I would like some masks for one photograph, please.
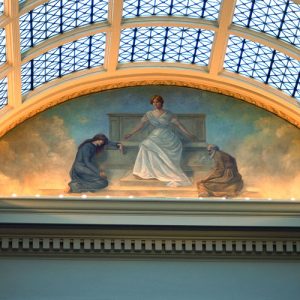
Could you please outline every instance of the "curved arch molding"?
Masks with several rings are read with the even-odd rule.
[[[165,70],[150,68],[148,70],[142,69],[137,69],[133,71],[119,70],[111,76],[106,72],[99,72],[99,69],[92,69],[74,73],[52,81],[43,85],[23,97],[23,104],[17,107],[13,108],[9,106],[3,109],[2,117],[0,113],[0,136],[2,136],[22,122],[37,114],[62,102],[74,99],[80,96],[102,91],[126,87],[150,85],[163,85],[187,87],[208,91],[225,95],[247,102],[271,112],[300,128],[300,108],[298,103],[290,97],[283,95],[283,93],[275,89],[248,78],[235,74],[222,73],[214,78],[210,75],[198,70],[178,73],[178,70],[165,69]]]

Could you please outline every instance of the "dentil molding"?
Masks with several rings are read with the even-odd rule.
[[[223,258],[257,258],[264,257],[269,258],[296,259],[300,258],[300,202],[293,200],[272,201],[264,199],[257,200],[229,199],[208,199],[138,198],[134,199],[122,198],[107,199],[85,195],[85,198],[77,197],[54,198],[48,197],[35,198],[31,197],[10,198],[6,197],[0,198],[0,256],[79,256],[147,257],[202,258],[206,257]]]

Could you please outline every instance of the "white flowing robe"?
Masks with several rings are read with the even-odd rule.
[[[145,179],[150,179],[154,178],[167,183],[168,186],[182,186],[191,185],[191,182],[182,170],[180,165],[182,150],[182,144],[172,125],[172,120],[174,117],[171,112],[166,111],[158,117],[155,116],[151,110],[144,115],[142,121],[148,120],[154,128],[147,138],[141,142],[138,154],[134,165],[133,174]]]

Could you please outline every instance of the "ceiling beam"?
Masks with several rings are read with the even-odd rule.
[[[49,0],[28,0],[25,2],[20,4],[20,9],[19,14],[22,15],[29,12],[30,11],[43,4],[49,2]]]
[[[8,75],[8,106],[13,107],[17,107],[22,104],[21,87],[21,65],[20,42],[19,17],[19,1],[4,0],[5,13],[12,21],[5,27],[6,35],[6,57],[8,65],[12,67]]]
[[[215,35],[215,38],[213,43],[212,48],[209,66],[209,71],[211,76],[215,76],[220,73],[223,69],[225,55],[228,42],[229,34],[229,28],[232,22],[236,1],[237,0],[227,0],[223,1],[220,9],[219,19],[218,21],[219,25]]]
[[[108,73],[113,72],[117,69],[119,53],[120,42],[121,32],[122,28],[121,27],[123,7],[123,0],[113,0],[109,2],[108,13],[108,20],[111,25],[107,33],[106,40],[106,45],[104,63],[104,67]]]
[[[260,32],[249,29],[248,28],[236,25],[232,25],[230,28],[229,33],[258,43],[269,47],[287,55],[294,59],[299,60],[300,56],[300,50],[294,46],[282,40],[276,38],[270,35]]]
[[[8,73],[12,71],[12,66],[7,63],[3,63],[5,64],[0,65],[0,79],[1,79],[7,76]]]
[[[6,26],[11,22],[11,18],[5,15],[1,15],[0,18],[0,28],[4,28]]]
[[[107,31],[110,25],[106,22],[102,22],[100,23],[96,23],[80,27],[74,29],[55,36],[45,40],[31,48],[22,54],[22,64],[27,62],[50,50],[79,39],[88,36]]]
[[[174,16],[153,16],[149,17],[140,17],[124,19],[122,23],[122,28],[148,27],[155,26],[155,27],[159,26],[164,27],[168,26],[169,27],[180,27],[195,28],[199,28],[209,30],[216,30],[218,27],[217,21],[208,20],[184,17]]]

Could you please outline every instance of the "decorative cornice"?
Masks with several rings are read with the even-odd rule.
[[[300,259],[300,202],[294,201],[255,201],[204,199],[121,199],[107,199],[71,197],[63,199],[42,198],[38,199],[25,198],[17,199],[1,199],[0,204],[0,256],[18,255],[23,256],[64,256],[73,255],[77,256],[154,257],[199,258],[203,257],[224,258],[265,258]]]
[[[251,226],[264,227],[300,228],[300,201],[283,201],[249,200],[235,199],[231,200],[186,198],[177,199],[171,198],[118,198],[114,197],[107,199],[85,195],[85,198],[64,196],[66,198],[52,197],[8,199],[3,197],[0,201],[0,224],[57,224],[71,225],[75,224],[88,225],[165,226],[220,226],[247,227]]]
[[[84,256],[91,255],[106,256],[110,255],[119,256],[153,256],[176,257],[186,257],[190,258],[203,257],[211,257],[230,258],[247,257],[251,258],[264,257],[274,258],[274,256],[285,258],[300,258],[300,239],[252,239],[208,238],[179,239],[169,238],[141,238],[131,237],[119,238],[109,237],[103,238],[99,237],[57,236],[48,237],[42,236],[16,236],[12,237],[0,237],[0,256],[13,255],[45,255],[49,256],[68,255],[77,255]]]

